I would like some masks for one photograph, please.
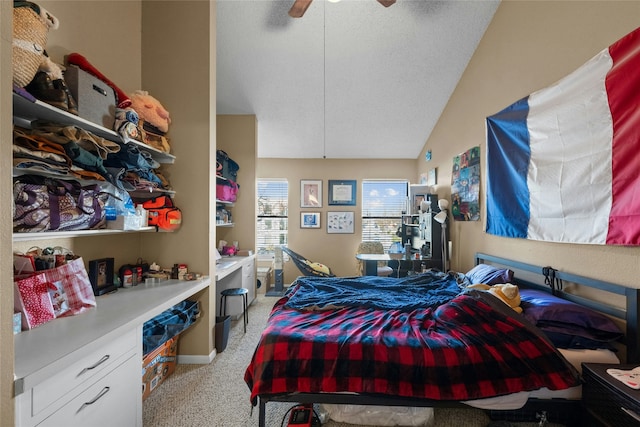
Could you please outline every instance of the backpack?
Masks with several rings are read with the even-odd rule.
[[[161,196],[145,201],[142,205],[148,212],[148,225],[157,227],[156,229],[167,231],[175,231],[180,227],[182,219],[181,210],[174,205],[172,199],[168,196]]]

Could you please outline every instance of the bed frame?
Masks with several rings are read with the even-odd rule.
[[[638,342],[640,327],[640,290],[608,282],[562,272],[550,267],[542,267],[478,252],[475,256],[475,265],[482,263],[511,269],[515,272],[514,283],[523,288],[531,288],[550,292],[559,297],[596,310],[626,322],[625,342],[627,363],[640,363],[640,347]],[[388,396],[339,393],[291,393],[282,395],[259,396],[259,427],[265,427],[266,404],[270,402],[288,402],[306,404],[320,403],[335,404],[394,406],[427,407],[472,408],[464,403],[452,401],[442,401]],[[492,418],[496,413],[515,414],[515,420],[513,416],[502,418],[517,421],[518,413],[523,414],[522,421],[531,420],[531,414],[551,413],[561,415],[559,422],[564,422],[568,425],[581,425],[579,400],[551,399],[529,399],[524,407],[516,411],[490,411]],[[597,301],[565,292],[563,286],[565,281],[572,284],[596,289],[625,297],[626,307],[622,309]],[[518,272],[522,272],[526,278],[520,278]],[[535,281],[529,280],[529,276],[535,277]],[[538,279],[542,282],[537,284]]]

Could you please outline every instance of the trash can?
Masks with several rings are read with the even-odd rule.
[[[215,333],[215,347],[218,353],[220,353],[224,351],[227,345],[230,329],[231,320],[231,316],[216,316]]]

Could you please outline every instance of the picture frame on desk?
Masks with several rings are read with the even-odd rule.
[[[101,258],[103,259],[89,260],[89,271],[88,273],[95,297],[110,292],[115,291],[117,288],[114,283],[114,258]]]

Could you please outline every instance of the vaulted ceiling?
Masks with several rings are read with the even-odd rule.
[[[258,158],[417,158],[481,39],[499,4],[499,0],[448,0],[440,1],[418,0],[399,0],[388,8],[373,0],[343,0],[337,3],[314,0],[301,19],[288,16],[293,0],[217,0],[217,114],[256,114],[258,121]]]

